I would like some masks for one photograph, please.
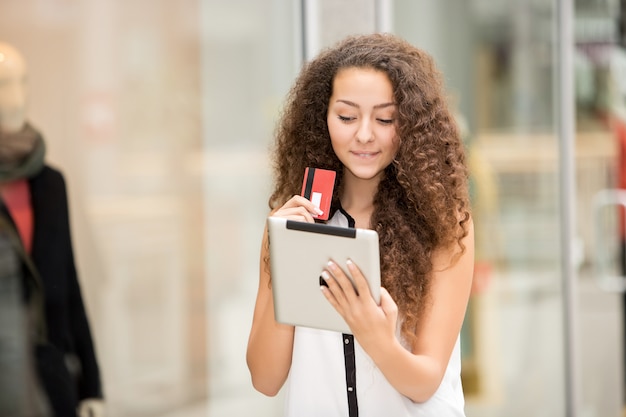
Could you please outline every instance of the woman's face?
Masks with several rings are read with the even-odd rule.
[[[392,84],[386,74],[378,70],[359,68],[347,68],[339,71],[334,78],[332,95],[329,102],[327,122],[333,150],[345,167],[345,175],[352,176],[356,179],[379,181],[385,168],[391,163],[395,156],[399,146],[396,134],[396,105],[394,101]]]

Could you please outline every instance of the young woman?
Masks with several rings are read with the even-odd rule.
[[[298,196],[306,166],[336,170],[337,178],[329,224],[377,230],[380,241],[382,284],[380,305],[375,304],[357,264],[338,265],[330,263],[322,273],[328,285],[319,289],[348,323],[353,335],[280,324],[275,321],[268,260],[269,245],[266,230],[262,245],[259,286],[246,356],[254,387],[265,395],[275,396],[285,384],[286,416],[464,416],[464,401],[460,378],[460,353],[459,336],[469,296],[473,269],[473,229],[468,200],[467,175],[462,142],[446,103],[442,81],[432,59],[425,53],[393,35],[375,34],[351,37],[326,50],[304,66],[289,95],[278,129],[274,151],[275,185],[270,201],[271,215],[313,223],[318,210],[310,201]],[[344,271],[355,277],[356,292]]]

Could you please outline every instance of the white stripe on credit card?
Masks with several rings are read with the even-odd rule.
[[[321,203],[322,193],[317,192],[313,192],[311,198],[311,202],[318,208],[319,208]]]

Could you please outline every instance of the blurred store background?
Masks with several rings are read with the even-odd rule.
[[[276,416],[281,414],[281,398],[266,398],[252,389],[244,358],[257,284],[260,240],[266,214],[270,176],[267,152],[280,106],[303,60],[347,34],[380,31],[395,32],[431,53],[444,73],[450,97],[464,131],[472,175],[472,193],[477,236],[477,257],[474,291],[463,333],[464,382],[468,417],[621,416],[624,400],[623,285],[619,265],[620,225],[615,190],[626,163],[620,159],[618,128],[626,123],[626,2],[622,0],[576,0],[573,5],[574,68],[575,123],[575,182],[574,275],[567,277],[563,270],[562,140],[558,124],[564,108],[558,82],[563,75],[557,52],[561,42],[558,27],[561,0],[4,0],[0,2],[0,39],[17,47],[29,62],[30,120],[48,141],[48,160],[64,172],[68,183],[75,254],[103,374],[108,417],[199,417]],[[571,377],[576,377],[576,410],[569,410]],[[574,314],[566,308],[572,281],[576,289]],[[576,328],[576,347],[568,346],[568,322]],[[574,351],[575,370],[566,359]]]

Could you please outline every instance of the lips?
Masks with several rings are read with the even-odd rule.
[[[381,153],[379,152],[375,152],[357,151],[351,151],[352,154],[360,158],[371,158],[375,157]]]

